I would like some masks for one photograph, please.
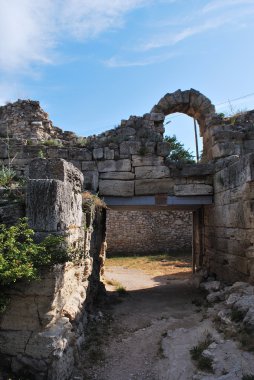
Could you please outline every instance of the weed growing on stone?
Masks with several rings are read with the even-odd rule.
[[[57,139],[48,139],[50,140],[46,140],[42,143],[45,145],[51,147],[62,147],[63,145],[61,141]]]
[[[38,158],[46,158],[45,155],[46,154],[42,151],[44,150],[40,150],[38,153]]]
[[[199,370],[204,371],[205,371],[213,373],[213,369],[212,365],[213,363],[212,359],[203,355],[202,354],[197,362],[197,366]]]
[[[5,166],[2,166],[1,170],[0,168],[0,186],[6,187],[10,186],[14,179],[16,175],[16,172],[11,168]]]
[[[78,137],[76,140],[76,145],[80,147],[85,147],[88,143],[88,142],[87,138],[83,137]]]
[[[213,341],[210,333],[207,333],[205,339],[199,342],[198,345],[190,349],[190,353],[191,357],[196,363],[198,369],[203,370],[209,372],[213,372],[212,363],[212,359],[203,355],[203,353],[209,346]]]

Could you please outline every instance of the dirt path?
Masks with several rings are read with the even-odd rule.
[[[242,374],[254,369],[253,355],[245,352],[240,352],[235,342],[229,340],[225,341],[221,335],[216,331],[211,320],[205,317],[205,309],[197,306],[202,298],[200,291],[193,287],[189,279],[189,274],[184,274],[181,279],[170,276],[158,276],[154,278],[140,270],[117,267],[108,267],[106,273],[107,278],[121,283],[127,289],[127,294],[116,296],[112,286],[107,286],[111,301],[95,318],[94,327],[87,347],[82,369],[83,377],[78,377],[74,379],[93,380],[209,380],[215,379],[224,380],[242,380]],[[209,350],[214,352],[214,375],[207,370],[199,371],[190,356],[190,349],[196,345],[209,333],[212,337],[213,344]],[[114,318],[108,322],[105,316],[109,314]],[[253,362],[253,369],[249,364]]]
[[[201,316],[197,311],[197,307],[192,304],[192,299],[199,297],[199,292],[190,285],[188,279],[176,280],[164,276],[153,279],[150,275],[146,274],[139,270],[127,269],[120,267],[109,267],[105,275],[106,277],[120,282],[127,289],[127,294],[120,297],[121,302],[112,306],[111,312],[114,318],[110,326],[109,336],[102,346],[106,359],[98,363],[86,372],[89,379],[108,380],[138,380],[147,379],[151,380],[162,379],[160,373],[160,366],[163,373],[164,356],[162,343],[168,331],[176,328],[188,328],[199,324]],[[113,291],[113,286],[106,286],[109,292]]]

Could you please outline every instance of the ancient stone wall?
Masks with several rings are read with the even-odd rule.
[[[29,283],[18,282],[14,285],[1,290],[10,300],[6,310],[0,317],[0,353],[1,367],[5,366],[23,378],[30,378],[41,380],[64,380],[69,379],[78,360],[80,349],[85,340],[85,328],[87,321],[87,310],[102,287],[100,282],[101,260],[104,253],[105,239],[105,209],[99,205],[95,205],[90,198],[82,197],[81,192],[83,175],[73,165],[63,160],[54,159],[50,160],[37,159],[30,165],[27,195],[27,213],[30,225],[35,230],[37,239],[41,239],[49,234],[62,236],[64,240],[64,247],[69,250],[70,260],[64,264],[56,264],[49,268],[44,268],[38,280]]]
[[[0,111],[0,161],[6,166],[11,160],[13,169],[21,176],[27,175],[27,166],[32,159],[37,157],[54,158],[62,158],[73,163],[84,175],[84,188],[105,196],[119,196],[128,197],[142,195],[166,194],[181,195],[195,188],[197,195],[212,194],[211,180],[210,176],[213,170],[211,165],[201,164],[198,171],[187,168],[183,169],[166,159],[171,149],[170,143],[163,141],[164,123],[165,116],[161,111],[148,113],[140,117],[132,116],[127,120],[122,120],[118,127],[96,136],[81,138],[70,132],[64,132],[60,129],[53,126],[47,115],[40,107],[38,102],[26,101],[20,101],[3,107]],[[186,113],[194,112],[198,116],[199,109],[202,114],[202,127],[214,109],[209,100],[195,90],[178,91],[166,98],[175,104],[170,108],[166,112],[186,111]]]
[[[133,254],[162,253],[187,250],[191,252],[192,242],[192,213],[187,211],[167,211],[159,210],[155,211],[147,210],[118,210],[107,210],[107,222],[106,226],[107,252],[108,255],[124,254]]]
[[[254,205],[253,201],[254,197],[254,153],[241,157],[233,156],[222,162],[218,162],[216,168],[216,173],[214,177],[214,205],[204,207],[205,240],[204,245],[204,250],[205,266],[220,278],[230,282],[242,280],[254,282],[254,216],[253,209]]]
[[[251,192],[245,193],[246,186],[251,186],[252,181],[244,177],[244,170],[238,172],[242,182],[238,185],[229,179],[230,196],[228,187],[219,188],[217,180],[221,175],[221,183],[227,177],[231,167],[235,168],[254,151],[254,110],[225,118],[222,114],[216,114],[211,101],[194,89],[167,94],[152,108],[151,112],[140,117],[132,116],[127,120],[122,120],[119,126],[96,136],[80,138],[71,132],[65,132],[53,126],[47,115],[40,107],[38,102],[20,101],[0,108],[0,161],[5,165],[11,162],[18,175],[27,175],[27,168],[30,161],[39,156],[50,158],[62,158],[74,164],[84,175],[84,187],[106,197],[134,197],[165,194],[182,200],[186,197],[197,197],[215,194],[213,206],[204,206],[205,224],[200,227],[199,250],[199,264],[204,259],[207,265],[220,276],[250,279],[252,275],[250,245],[252,241],[250,237],[253,227],[247,204],[251,202]],[[171,149],[170,144],[163,141],[164,123],[165,116],[175,112],[182,112],[197,119],[203,139],[203,155],[201,164],[185,165],[168,161],[167,157]],[[228,236],[232,232],[237,238]],[[239,192],[242,196],[236,197]],[[228,259],[223,256],[228,255]]]

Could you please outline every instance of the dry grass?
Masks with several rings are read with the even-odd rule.
[[[142,271],[150,275],[156,276],[173,275],[180,278],[184,277],[190,274],[192,269],[191,266],[191,255],[187,254],[183,254],[178,254],[173,255],[167,254],[153,255],[141,256],[122,256],[107,258],[105,263],[106,267],[119,266],[130,269],[137,269]]]
[[[88,191],[86,191],[82,193],[83,204],[84,203],[89,202],[93,204],[98,207],[106,208],[106,205],[104,201],[99,196]]]

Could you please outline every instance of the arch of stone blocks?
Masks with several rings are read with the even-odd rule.
[[[168,93],[160,99],[160,101],[152,108],[151,112],[158,113],[163,113],[165,116],[174,113],[178,112],[183,113],[196,119],[200,127],[200,133],[202,137],[207,123],[211,116],[215,114],[215,107],[208,98],[198,91],[193,89],[182,91],[180,89],[172,93]]]

